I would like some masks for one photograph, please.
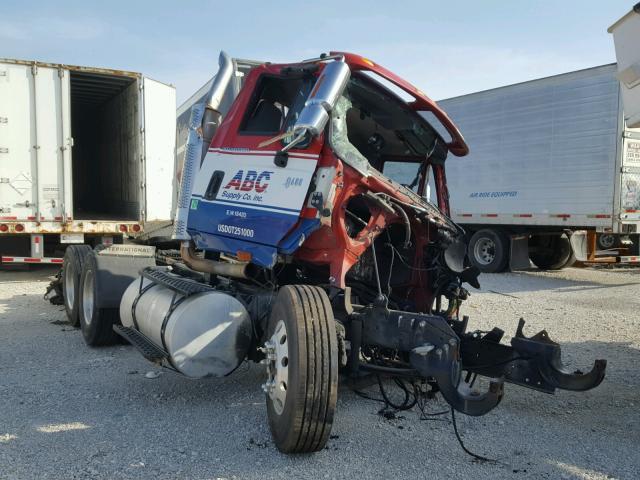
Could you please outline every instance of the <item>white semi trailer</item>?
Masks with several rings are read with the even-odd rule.
[[[486,272],[497,272],[507,267],[520,268],[528,266],[530,258],[540,268],[557,269],[572,263],[575,252],[581,260],[598,260],[594,253],[606,249],[610,261],[638,262],[638,236],[640,221],[640,129],[627,128],[624,119],[620,84],[616,76],[616,64],[610,64],[448,99],[438,102],[459,127],[470,147],[470,155],[447,163],[447,171],[453,219],[465,228],[470,238],[468,251],[471,262]],[[586,239],[580,236],[576,231],[587,231]]]
[[[171,220],[175,177],[175,123],[176,105],[175,88],[133,72],[0,58],[0,263],[62,263],[67,244],[98,244],[121,243],[123,236],[139,236]]]

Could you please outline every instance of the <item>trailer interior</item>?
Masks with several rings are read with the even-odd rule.
[[[141,145],[138,79],[135,75],[120,75],[91,71],[72,71],[70,73],[71,95],[71,126],[73,141],[72,158],[74,218],[78,220],[139,220],[141,208],[141,174],[140,153]]]

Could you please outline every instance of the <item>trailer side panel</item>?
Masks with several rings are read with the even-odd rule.
[[[618,142],[619,88],[615,75],[615,64],[598,67],[445,100],[439,103],[458,125],[468,141],[471,152],[467,157],[451,159],[447,166],[452,209],[456,221],[467,224],[531,225],[574,227],[611,227],[613,220],[615,169]]]

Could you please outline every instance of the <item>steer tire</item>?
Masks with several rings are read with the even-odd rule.
[[[96,253],[90,252],[85,261],[80,281],[79,312],[81,330],[86,344],[92,346],[111,345],[118,342],[118,336],[113,330],[113,325],[119,321],[119,312],[117,308],[98,308],[98,297],[101,287],[106,287],[98,284]]]
[[[559,270],[563,268],[571,266],[576,260],[570,241],[565,235],[533,235],[530,240],[530,248],[533,246],[536,250],[530,252],[530,259],[536,267],[542,270]]]
[[[91,248],[87,245],[69,245],[66,250],[63,258],[62,277],[62,287],[65,309],[68,321],[73,327],[77,328],[80,326],[79,313],[79,301],[80,279],[83,267],[87,257],[91,253]]]
[[[284,453],[307,453],[323,449],[330,435],[336,406],[338,382],[338,352],[336,330],[331,304],[325,291],[315,286],[291,285],[279,289],[267,328],[267,338],[282,342],[282,334],[286,335],[288,375],[285,387],[286,397],[278,409],[274,400],[266,393],[267,411],[270,428],[277,448]],[[282,327],[275,333],[281,321],[287,329],[282,332]]]
[[[468,246],[468,255],[470,263],[484,273],[494,273],[501,272],[506,268],[509,257],[509,241],[506,235],[498,231],[490,229],[483,229],[474,233],[471,237]],[[488,251],[485,252],[483,246],[488,246]]]

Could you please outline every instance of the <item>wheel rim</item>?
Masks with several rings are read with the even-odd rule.
[[[609,234],[604,234],[606,235],[601,235],[599,241],[600,245],[605,249],[609,249],[612,248],[615,243],[615,238],[614,236]]]
[[[266,363],[267,369],[267,382],[262,386],[263,390],[271,400],[274,411],[280,416],[283,412],[286,400],[288,384],[288,368],[289,360],[288,337],[285,322],[281,319],[276,325],[274,333],[261,350],[265,355],[264,363]]]
[[[489,265],[494,261],[495,257],[495,250],[496,246],[493,240],[486,238],[481,238],[475,243],[474,248],[474,257],[480,264],[485,265]]]
[[[94,276],[93,271],[87,270],[85,274],[82,296],[82,303],[84,318],[87,325],[91,323],[94,306]]]
[[[64,270],[64,297],[68,308],[71,310],[73,309],[75,298],[75,275],[71,266],[71,261]]]

